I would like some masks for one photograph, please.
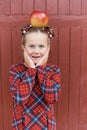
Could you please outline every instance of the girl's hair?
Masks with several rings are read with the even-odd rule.
[[[51,28],[47,26],[45,27],[40,28],[42,27],[38,28],[40,27],[34,27],[31,25],[27,25],[23,26],[23,28],[21,29],[22,39],[22,44],[25,45],[26,41],[26,37],[29,33],[36,32],[41,32],[47,35],[48,37],[47,41],[48,39],[48,43],[50,43],[50,38],[52,38],[55,34],[54,35],[54,30]]]

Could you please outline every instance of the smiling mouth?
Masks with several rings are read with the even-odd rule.
[[[32,58],[36,59],[40,58],[40,56],[32,56]]]

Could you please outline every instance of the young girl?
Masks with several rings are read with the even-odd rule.
[[[24,53],[24,61],[25,62],[14,65],[13,64],[10,68],[10,88],[14,101],[14,111],[12,121],[12,130],[55,130],[56,126],[54,114],[53,105],[57,100],[61,92],[60,81],[60,70],[58,66],[56,65],[47,64],[48,57],[50,48],[50,39],[53,35],[54,37],[54,30],[47,26],[42,28],[34,27],[32,25],[28,25],[23,27],[21,31],[23,36],[22,41],[22,46]]]

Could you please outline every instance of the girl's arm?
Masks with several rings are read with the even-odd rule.
[[[13,98],[17,104],[25,104],[27,102],[30,95],[33,87],[35,83],[35,79],[36,71],[34,68],[27,68],[25,71],[25,73],[22,67],[18,67],[20,68],[20,73],[16,66],[12,66],[10,69],[9,74],[10,72],[10,88]]]
[[[61,89],[60,78],[60,69],[56,66],[52,65],[50,68],[50,66],[46,68],[42,67],[44,66],[39,66],[37,67],[38,73],[38,79],[40,86],[41,87],[44,94],[44,97],[47,102],[51,104],[53,104],[56,100],[57,102],[58,97],[61,93]]]

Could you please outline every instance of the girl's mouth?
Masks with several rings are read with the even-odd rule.
[[[39,57],[41,56],[32,56],[32,58],[37,59],[41,58]]]

